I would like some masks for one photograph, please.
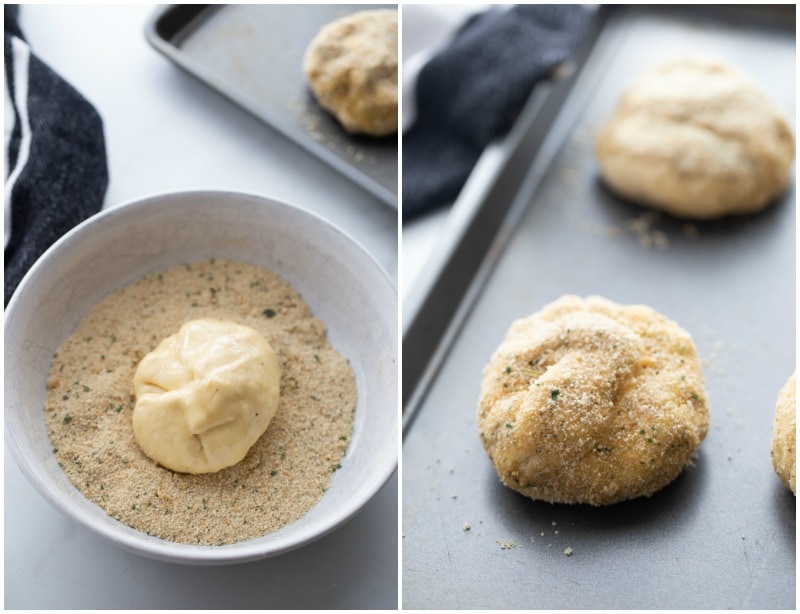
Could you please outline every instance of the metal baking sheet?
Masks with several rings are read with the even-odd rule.
[[[601,185],[593,155],[592,134],[611,112],[622,91],[646,68],[678,53],[712,53],[751,73],[793,121],[795,114],[795,11],[696,7],[656,7],[625,5],[613,9],[540,151],[553,151],[543,170],[538,159],[529,161],[509,216],[473,273],[480,283],[466,292],[450,342],[436,351],[434,373],[403,428],[403,608],[408,609],[541,609],[796,609],[796,499],[774,474],[769,457],[776,394],[795,368],[796,300],[795,184],[767,210],[757,215],[691,224],[620,201]],[[532,501],[501,485],[479,441],[475,420],[481,372],[511,322],[566,294],[600,294],[620,303],[647,303],[691,332],[702,360],[712,423],[693,465],[671,484],[652,496],[605,507],[556,505]],[[424,307],[414,318],[423,325],[428,314]],[[527,130],[539,129],[534,117]]]
[[[302,68],[302,61],[306,48],[322,26],[348,14],[369,8],[396,8],[397,5],[359,5],[247,4],[243,5],[176,5],[158,8],[146,27],[146,36],[150,43],[179,66],[225,95],[393,207],[397,207],[398,179],[398,140],[396,135],[378,138],[348,134],[333,117],[317,104],[308,87]]]

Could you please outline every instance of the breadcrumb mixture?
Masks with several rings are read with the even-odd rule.
[[[214,260],[177,267],[146,277],[97,303],[54,357],[47,386],[46,422],[55,456],[74,486],[113,517],[138,530],[166,540],[190,544],[221,545],[259,537],[299,519],[319,501],[343,459],[352,434],[356,397],[355,381],[349,363],[330,346],[324,324],[315,318],[298,293],[277,275],[243,262]],[[158,465],[145,456],[134,441],[131,418],[134,405],[133,374],[140,359],[187,320],[210,317],[238,322],[259,331],[275,349],[281,365],[281,397],[278,412],[267,430],[240,463],[216,473],[196,475],[176,473]]]

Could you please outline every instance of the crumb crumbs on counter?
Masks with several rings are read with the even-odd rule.
[[[687,223],[683,225],[681,230],[684,237],[691,239],[695,238],[699,235],[699,231],[698,227],[694,224],[690,223]]]
[[[648,249],[654,246],[662,251],[669,246],[669,240],[667,235],[662,231],[653,229],[653,225],[660,219],[660,213],[653,211],[645,211],[637,217],[627,220],[625,225],[626,229],[635,234],[641,247]]]

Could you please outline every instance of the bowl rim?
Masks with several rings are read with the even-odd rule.
[[[360,489],[322,523],[310,530],[306,528],[276,543],[259,542],[264,536],[220,546],[196,545],[170,541],[148,535],[110,517],[113,523],[108,525],[99,525],[88,520],[78,510],[67,504],[65,499],[56,495],[42,478],[22,450],[16,433],[9,429],[4,415],[4,439],[14,460],[28,481],[43,498],[67,517],[120,547],[148,558],[169,562],[196,565],[214,565],[242,563],[279,555],[320,539],[345,523],[362,510],[389,481],[398,468],[399,454],[399,438],[390,462],[386,462],[381,471],[374,474],[367,487]],[[127,200],[110,208],[102,210],[76,225],[53,243],[34,263],[23,277],[11,297],[5,311],[4,331],[8,328],[28,287],[39,271],[86,233],[121,216],[136,216],[140,210],[191,197],[220,198],[254,202],[278,208],[284,208],[328,228],[343,241],[347,242],[386,284],[386,289],[393,294],[397,303],[397,286],[376,258],[348,233],[319,214],[286,201],[248,191],[211,189],[196,189],[161,192]],[[76,494],[97,505],[83,494],[69,481]],[[396,358],[399,364],[399,337],[396,341]],[[391,326],[398,332],[400,328],[396,323]],[[118,524],[122,530],[113,529],[113,524]],[[291,523],[274,532],[286,529]]]

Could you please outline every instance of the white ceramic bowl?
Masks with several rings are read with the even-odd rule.
[[[363,507],[393,474],[398,460],[397,293],[386,273],[358,244],[326,221],[302,209],[257,196],[239,193],[204,191],[154,196],[104,211],[71,230],[35,263],[8,304],[5,316],[5,440],[22,471],[44,497],[63,512],[96,533],[129,550],[155,559],[194,564],[218,564],[255,560],[294,549],[335,529]],[[212,257],[236,259],[274,270],[295,287],[328,328],[330,343],[349,359],[355,374],[358,391],[353,438],[342,465],[320,502],[298,521],[257,539],[224,546],[197,546],[173,543],[144,534],[109,517],[99,506],[85,498],[63,473],[52,452],[44,420],[47,375],[54,352],[73,331],[89,309],[110,292],[130,284],[143,275],[183,263]]]

